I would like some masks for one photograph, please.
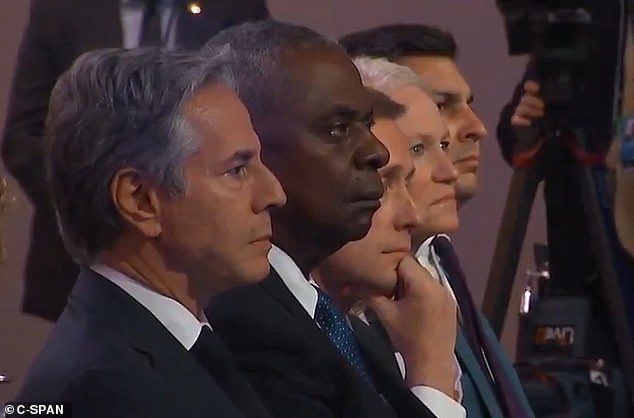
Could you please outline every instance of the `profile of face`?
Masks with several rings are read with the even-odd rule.
[[[253,129],[246,108],[234,93],[223,86],[216,85],[203,88],[184,104],[182,112],[191,135],[201,141],[201,147],[187,159],[184,166],[186,188],[182,196],[172,196],[161,190],[147,194],[148,203],[137,204],[139,208],[150,207],[145,214],[138,210],[133,214],[138,228],[150,239],[168,270],[184,274],[204,292],[217,292],[237,285],[255,282],[264,278],[269,273],[268,254],[272,232],[269,212],[285,203],[285,195],[278,181],[260,160],[260,142]],[[118,179],[118,200],[132,199],[141,192],[141,186],[135,190],[133,180]]]
[[[619,140],[615,140],[612,144],[607,159],[608,166],[613,172],[615,181],[614,202],[614,214],[616,227],[621,243],[627,252],[634,257],[634,168],[624,168],[619,158],[621,144]]]
[[[360,76],[345,52],[332,48],[298,47],[285,52],[283,57],[288,73],[290,90],[279,119],[271,122],[284,127],[273,126],[276,135],[263,142],[263,160],[281,182],[288,197],[288,204],[274,215],[274,228],[278,234],[277,225],[281,224],[295,236],[309,232],[314,240],[331,242],[326,245],[336,250],[348,242],[362,238],[368,232],[373,215],[379,207],[383,186],[377,170],[386,164],[388,157],[386,149],[369,130],[373,120],[371,98],[361,82]]]
[[[455,188],[455,184],[458,178],[458,172],[447,154],[446,149],[449,141],[447,128],[433,100],[419,88],[411,86],[394,90],[389,96],[395,101],[406,107],[406,112],[396,120],[398,125],[410,142],[416,170],[410,184],[410,193],[421,215],[422,222],[413,232],[414,242],[418,244],[432,235],[454,231],[459,225]]]
[[[409,183],[415,172],[409,142],[393,120],[386,118],[378,118],[371,130],[389,151],[389,162],[379,170],[385,188],[380,207],[373,216],[371,228],[365,237],[347,244],[320,264],[312,275],[327,292],[331,289],[341,289],[338,293],[355,302],[376,295],[393,296],[397,281],[396,270],[399,262],[410,252],[411,239],[410,232],[420,221],[420,217],[408,190]]]
[[[447,57],[421,56],[411,56],[400,59],[397,63],[409,67],[421,77],[433,93],[432,97],[439,109],[441,115],[449,130],[450,136],[448,151],[450,158],[460,173],[456,186],[456,194],[460,206],[474,196],[477,190],[480,149],[480,142],[487,134],[486,128],[473,109],[473,95],[469,86],[462,75],[454,60]]]

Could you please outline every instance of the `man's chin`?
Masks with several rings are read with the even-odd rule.
[[[466,174],[461,174],[456,183],[455,188],[458,207],[461,207],[467,202],[474,197],[477,191],[478,183],[478,179],[476,174],[472,173],[464,173]]]

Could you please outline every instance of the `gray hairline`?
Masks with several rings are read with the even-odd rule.
[[[176,137],[170,140],[170,145],[164,154],[170,154],[168,159],[177,158],[176,171],[173,175],[175,183],[171,189],[167,188],[168,195],[175,197],[182,196],[188,187],[184,172],[185,161],[193,154],[199,150],[202,145],[202,140],[192,127],[185,111],[185,107],[191,99],[197,95],[203,89],[215,86],[223,86],[237,93],[237,87],[233,67],[228,65],[234,52],[227,47],[222,47],[214,54],[203,59],[199,54],[202,63],[189,72],[196,74],[189,75],[193,80],[188,89],[182,97],[172,113],[167,133]]]
[[[226,48],[222,48],[215,55],[205,57],[204,61],[192,60],[194,67],[190,70],[184,72],[183,77],[189,77],[182,95],[166,116],[165,127],[168,138],[168,144],[161,155],[159,165],[141,161],[129,166],[142,171],[170,196],[177,197],[186,191],[187,183],[185,176],[185,161],[201,147],[202,140],[190,125],[185,109],[186,104],[203,89],[213,86],[222,85],[235,92],[236,86],[231,66],[227,64],[230,59],[230,51]],[[58,226],[63,239],[75,259],[81,263],[90,263],[96,254],[91,253],[89,243],[81,235],[77,235],[77,225],[69,225],[68,231],[65,225],[69,213],[65,211],[64,220],[56,206],[55,210]],[[121,169],[115,169],[112,175]],[[163,88],[171,88],[168,84]],[[70,77],[76,76],[70,73]]]
[[[364,85],[388,95],[399,89],[407,87],[414,87],[422,90],[425,94],[430,95],[431,91],[428,85],[412,70],[408,67],[396,64],[383,57],[379,58],[363,56],[353,58],[353,63],[359,72]]]

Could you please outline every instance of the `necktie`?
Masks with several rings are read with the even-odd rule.
[[[343,314],[341,314],[331,298],[320,289],[317,288],[318,298],[315,314],[315,320],[326,333],[341,354],[348,362],[359,374],[364,381],[373,386],[371,378],[362,358],[356,341],[352,331]]]
[[[456,253],[450,241],[445,236],[438,236],[432,241],[432,245],[441,262],[461,310],[463,320],[461,326],[474,353],[479,362],[485,376],[489,377],[493,376],[494,381],[490,380],[491,385],[498,397],[502,406],[506,411],[506,415],[510,418],[523,418],[528,417],[522,406],[505,370],[496,355],[492,345],[483,330],[478,311],[471,297],[464,273],[461,267]]]
[[[159,0],[145,0],[146,5],[139,42],[139,46],[162,46],[163,42],[161,28],[161,14],[158,6]]]
[[[244,413],[246,417],[255,418],[263,418],[269,416],[257,395],[249,383],[237,368],[234,363],[233,357],[219,337],[207,326],[203,326],[200,335],[190,350],[190,352],[201,365],[214,379],[238,408]]]

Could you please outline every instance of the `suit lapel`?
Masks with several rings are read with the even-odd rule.
[[[90,270],[82,270],[75,287],[69,299],[69,304],[77,304],[87,311],[96,327],[119,337],[121,341],[139,354],[141,361],[145,361],[174,388],[175,399],[187,399],[193,407],[200,408],[203,404],[211,408],[221,405],[228,411],[235,411],[231,416],[241,416],[237,409],[217,384],[178,341],[149,311],[118,287],[105,278]]]
[[[380,369],[396,378],[401,378],[400,371],[396,362],[394,354],[372,327],[365,323],[355,316],[350,315],[349,319],[353,329],[355,338],[358,344],[365,362],[372,370],[376,369]]]
[[[526,416],[533,416],[533,413],[518,376],[510,360],[503,350],[498,340],[485,317],[480,312],[480,320],[482,325],[483,333],[483,337],[491,342],[492,353],[489,355],[496,356],[502,367],[501,373],[502,372],[506,374],[507,380],[510,384]]]
[[[283,306],[298,323],[295,330],[302,340],[309,341],[313,352],[319,353],[320,361],[325,358],[335,359],[338,381],[341,391],[336,395],[344,399],[344,409],[350,408],[349,412],[344,412],[341,416],[356,416],[360,404],[369,409],[372,404],[377,416],[386,417],[396,417],[390,406],[378,398],[376,391],[364,382],[358,374],[341,354],[327,336],[318,326],[287,287],[275,270],[272,267],[269,276],[258,284],[262,289]],[[326,363],[328,368],[334,367],[330,363]]]
[[[456,345],[456,353],[461,365],[464,374],[468,374],[474,382],[475,389],[480,399],[487,409],[490,417],[495,418],[502,418],[503,415],[498,404],[497,399],[489,383],[487,378],[481,368],[479,363],[471,349],[462,331],[459,331],[457,336]]]

